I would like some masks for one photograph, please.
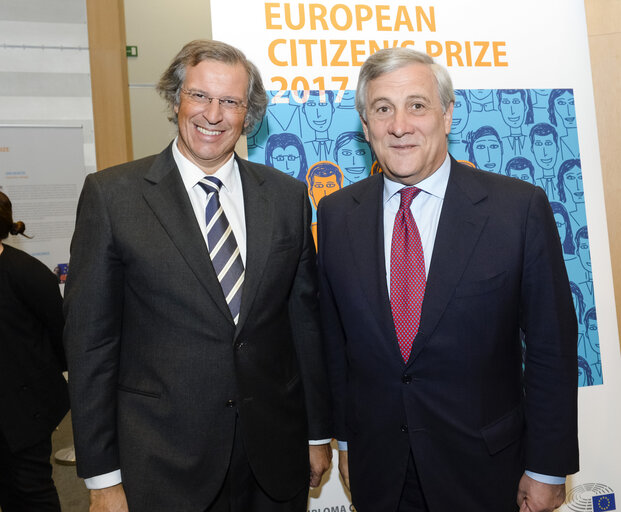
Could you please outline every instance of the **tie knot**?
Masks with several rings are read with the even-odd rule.
[[[400,209],[406,208],[410,208],[411,204],[413,200],[418,194],[421,190],[415,187],[405,187],[399,191],[401,195]]]
[[[201,179],[198,183],[205,191],[208,194],[214,192],[218,194],[222,186],[222,182],[216,177],[212,176],[208,176]]]

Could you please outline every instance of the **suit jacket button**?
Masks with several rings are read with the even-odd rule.
[[[412,381],[412,376],[407,374],[406,374],[402,376],[402,382],[405,384],[410,384]]]
[[[236,343],[236,349],[239,350],[245,345],[245,341],[240,341]]]
[[[235,401],[233,400],[228,400],[226,403],[226,407],[229,408],[231,408],[235,406]]]
[[[408,426],[409,425],[405,424],[401,426],[401,431],[403,432],[407,432],[408,430]]]

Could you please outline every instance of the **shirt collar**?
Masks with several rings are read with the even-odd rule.
[[[433,173],[429,176],[415,185],[419,189],[442,200],[444,199],[450,172],[451,162],[448,152],[444,161],[440,167]],[[384,176],[384,181],[383,200],[385,204],[396,194],[403,188],[406,188],[403,184],[393,181]]]
[[[186,190],[191,190],[201,179],[205,177],[205,173],[200,168],[181,153],[177,146],[178,136],[173,141],[172,147],[173,157],[178,168]],[[239,171],[233,154],[213,175],[217,177],[222,183],[224,188],[231,192],[235,185],[235,177],[234,173]]]

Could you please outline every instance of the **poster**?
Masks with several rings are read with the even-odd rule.
[[[14,221],[23,221],[26,226],[25,234],[31,237],[11,236],[5,241],[10,245],[22,250],[39,259],[58,275],[59,284],[64,284],[68,272],[69,246],[73,232],[78,199],[85,175],[83,135],[81,127],[61,126],[0,125],[0,188],[12,201]]]
[[[612,406],[621,390],[621,367],[593,99],[584,5],[580,0],[525,1],[520,3],[484,0],[465,2],[454,0],[416,5],[394,1],[379,3],[334,2],[259,2],[240,0],[211,0],[213,36],[240,48],[259,67],[270,99],[267,115],[248,139],[249,159],[273,166],[307,183],[313,208],[322,197],[374,172],[372,150],[361,135],[361,127],[353,104],[358,72],[366,57],[381,48],[408,47],[425,52],[449,70],[457,94],[450,142],[451,154],[486,171],[506,174],[542,186],[552,205],[562,243],[580,328],[578,347],[580,382],[579,396],[581,471],[567,479],[568,500],[561,510],[584,511],[614,510],[615,492],[621,492],[621,473],[616,462],[621,453],[615,438],[621,427],[621,414]],[[350,510],[335,468],[322,489],[310,494],[309,511]],[[230,16],[231,12],[245,12],[243,17]]]

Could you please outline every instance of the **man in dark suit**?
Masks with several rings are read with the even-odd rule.
[[[356,101],[366,135],[384,172],[323,198],[318,211],[319,235],[320,301],[340,450],[340,467],[358,512],[443,511],[551,511],[563,502],[565,476],[578,470],[576,399],[577,395],[576,319],[554,218],[543,191],[525,182],[460,165],[448,155],[447,138],[451,126],[454,97],[449,74],[425,54],[405,49],[389,49],[370,56],[361,69]],[[520,329],[525,333],[525,356],[523,368]]]
[[[317,486],[330,460],[331,415],[319,329],[314,246],[310,230],[311,212],[304,184],[276,170],[240,159],[233,152],[240,135],[264,115],[267,100],[258,71],[237,49],[215,41],[192,41],[181,50],[161,79],[157,88],[169,103],[179,136],[162,153],[88,176],[80,200],[66,292],[66,333],[78,473],[91,489],[91,510],[249,512],[306,511],[308,485]]]

